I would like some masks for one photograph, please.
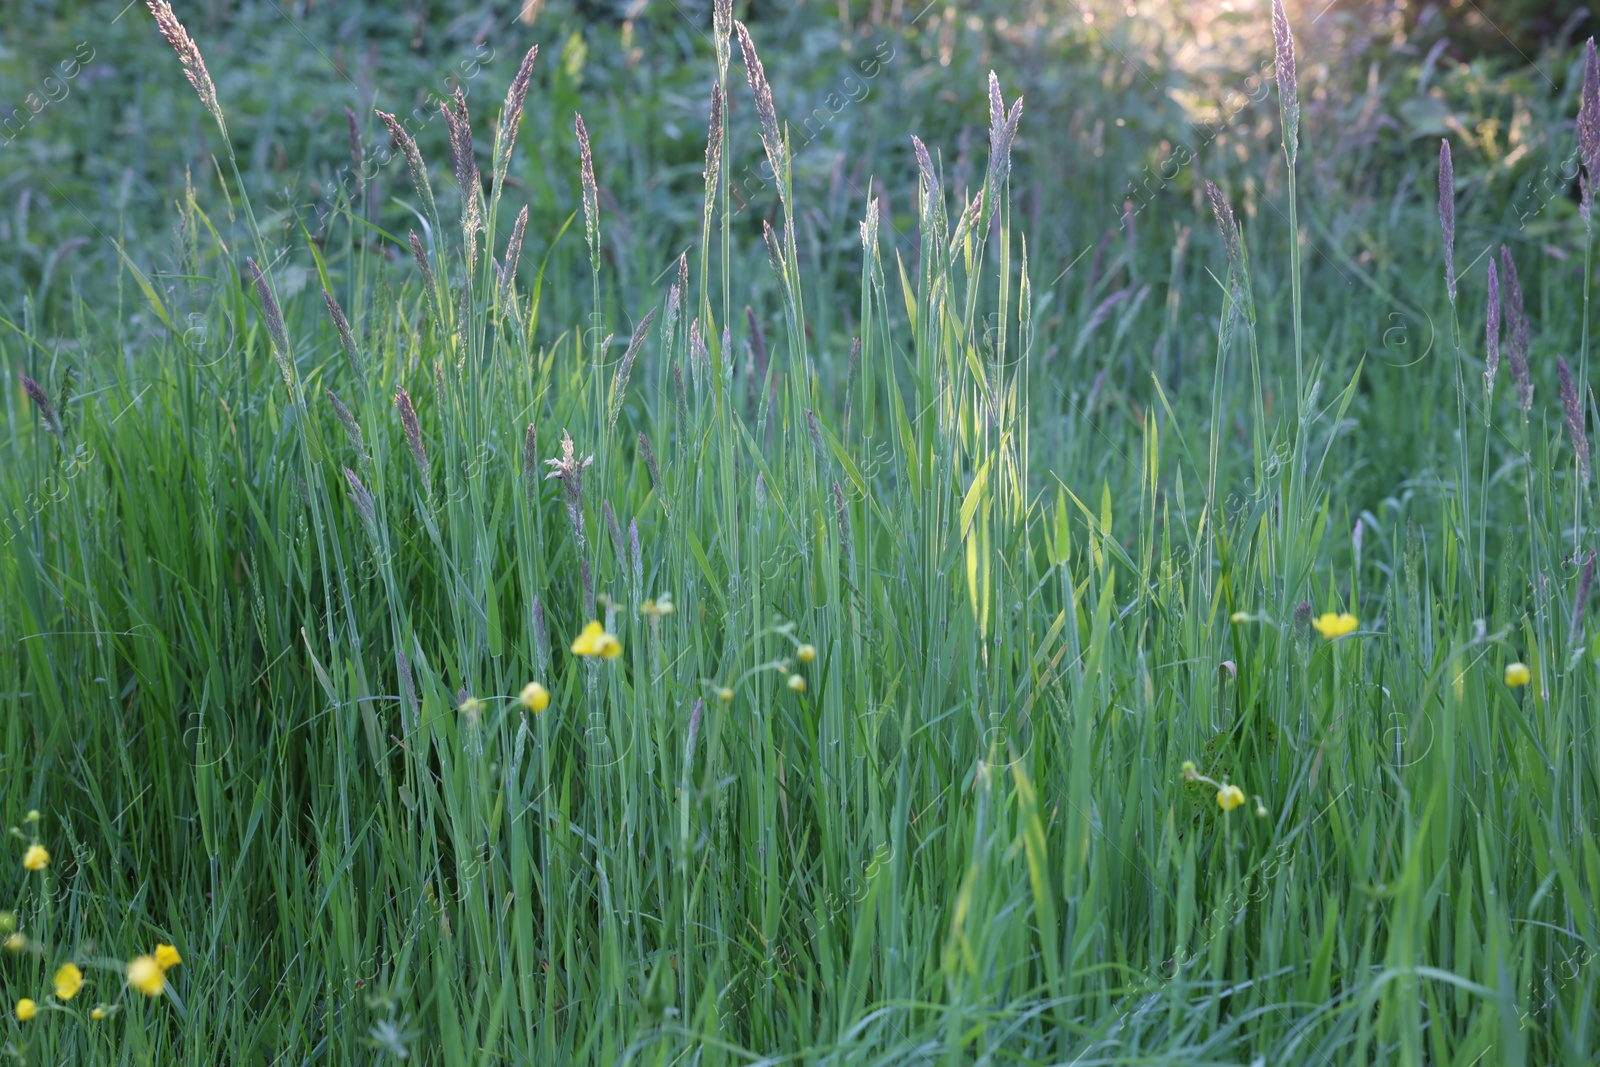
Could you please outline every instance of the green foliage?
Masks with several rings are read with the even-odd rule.
[[[0,813],[52,850],[46,872],[0,863],[0,891],[35,950],[0,958],[0,995],[48,1007],[3,1037],[28,1062],[647,1062],[838,1061],[1586,1063],[1600,1053],[1595,644],[1583,597],[1595,501],[1560,422],[1553,354],[1586,371],[1587,237],[1563,194],[1542,200],[1513,244],[1535,322],[1533,411],[1482,389],[1482,247],[1514,235],[1520,209],[1508,158],[1564,157],[1575,93],[1526,91],[1512,71],[1450,68],[1431,94],[1413,58],[1386,67],[1373,107],[1436,99],[1478,140],[1458,148],[1460,309],[1446,303],[1425,144],[1365,114],[1301,39],[1306,114],[1297,176],[1251,127],[1278,114],[1269,96],[1154,187],[1126,185],[1172,150],[1142,140],[1071,165],[1104,116],[1165,131],[1184,90],[1195,107],[1226,96],[1205,74],[1162,68],[1160,94],[1124,80],[1137,29],[1027,34],[1032,18],[899,25],[846,6],[855,24],[806,10],[750,24],[789,142],[765,145],[737,36],[653,16],[611,31],[547,10],[521,126],[499,122],[517,56],[500,56],[460,113],[418,125],[424,191],[397,159],[360,182],[339,179],[344,118],[301,41],[247,5],[219,47],[193,22],[237,143],[203,129],[170,52],[125,40],[173,104],[146,150],[190,162],[171,209],[127,199],[119,240],[46,277],[36,258],[7,267],[0,489]],[[121,964],[163,941],[184,957],[159,1001],[122,991]],[[1193,170],[1201,165],[1241,215],[1245,242],[1231,265]],[[725,95],[725,149],[706,200],[700,127],[711,82]],[[52,239],[100,163],[53,173]],[[833,112],[834,80],[874,55],[874,94]],[[574,109],[592,136],[598,218],[585,219]],[[49,975],[70,957],[88,974],[79,999],[48,1004]],[[615,659],[570,652],[590,621],[617,635]],[[1327,642],[1309,620],[1348,609],[1361,630]],[[355,101],[364,153],[388,149],[366,99]],[[859,175],[832,152],[894,141]],[[994,65],[1001,124],[989,131],[982,73]],[[305,181],[275,198],[277,147]],[[471,161],[450,159],[454,122],[468,123]],[[375,69],[429,62],[396,43]],[[33,189],[57,156],[10,172]],[[550,691],[542,712],[518,701],[530,680]],[[759,195],[733,185],[778,161]],[[1506,688],[1511,661],[1532,667],[1532,685]],[[475,22],[434,29],[472,48]],[[1018,79],[1029,110],[1008,124]]]

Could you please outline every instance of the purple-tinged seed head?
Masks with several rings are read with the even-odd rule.
[[[703,176],[705,184],[705,211],[708,219],[713,211],[720,177],[723,140],[723,98],[721,86],[714,83],[712,87],[709,124]]]
[[[538,469],[537,434],[535,424],[530,421],[525,432],[522,457],[522,470],[524,489],[530,505],[534,504],[538,501],[540,479]]]
[[[1486,358],[1485,385],[1486,398],[1491,399],[1500,359],[1500,337],[1501,303],[1498,274],[1495,262],[1491,256],[1487,267],[1486,334]]]
[[[1577,458],[1581,480],[1587,485],[1590,466],[1590,451],[1585,429],[1583,405],[1575,386],[1569,366],[1563,357],[1558,357],[1559,392],[1570,441]]]
[[[506,261],[501,278],[499,292],[499,303],[503,313],[509,312],[514,285],[524,239],[529,209],[524,205],[517,216],[506,250]]]
[[[415,140],[400,121],[392,114],[376,109],[375,113],[388,129],[392,138],[405,158],[414,188],[422,202],[424,216],[430,220],[436,217],[436,206],[426,168]]]
[[[422,438],[417,414],[411,399],[405,388],[399,388],[396,393],[395,404],[398,410],[407,444],[424,485],[425,489],[431,484],[429,461]]]
[[[348,484],[352,504],[370,537],[376,545],[377,537],[375,510],[375,502],[372,494],[364,485],[356,473],[347,467],[342,470]]]
[[[1570,628],[1570,640],[1575,644],[1582,635],[1587,605],[1593,583],[1596,558],[1595,550],[1591,548],[1582,569],[1576,597],[1574,603]]]
[[[608,414],[608,426],[614,427],[622,406],[632,369],[657,310],[653,306],[636,326],[624,354],[615,371],[612,386],[612,396]]]
[[[618,570],[625,572],[628,564],[628,560],[623,532],[609,502],[603,502],[603,513],[610,535]]]
[[[853,565],[853,538],[847,503],[839,481],[835,478],[832,487],[844,561],[847,569]]]
[[[770,85],[747,29],[742,22],[735,21],[733,25],[740,47],[749,85],[755,100],[764,148],[781,194],[786,185],[786,147],[781,135]]]
[[[534,653],[535,667],[541,675],[547,672],[550,656],[549,634],[541,598],[535,596],[532,601],[530,610],[534,643]]]
[[[575,131],[580,151],[580,169],[586,242],[589,248],[592,267],[596,272],[600,269],[600,240],[597,184],[595,179],[589,134],[580,114],[575,114]]]
[[[643,575],[643,564],[641,543],[636,519],[631,519],[628,530],[628,535],[632,566],[635,589],[642,589]]]
[[[147,5],[155,18],[158,28],[177,54],[186,76],[197,93],[203,105],[226,135],[225,123],[214,85],[198,48],[174,13],[169,0],[147,0]]]
[[[364,380],[366,373],[365,361],[355,341],[351,327],[342,309],[332,294],[324,288],[323,293],[326,306],[335,325],[342,349],[351,368],[358,380]]]
[[[1456,279],[1453,257],[1455,230],[1453,167],[1450,145],[1447,139],[1442,139],[1440,147],[1438,185],[1438,214],[1443,240],[1447,290],[1450,301],[1454,306],[1457,293]]]
[[[1294,163],[1297,153],[1300,111],[1298,97],[1294,41],[1282,0],[1273,0],[1272,22],[1275,41],[1275,72],[1279,91],[1284,146],[1290,165]]]
[[[637,434],[637,445],[639,453],[645,464],[653,489],[665,509],[666,501],[666,492],[657,460],[648,438],[644,432],[640,430]]]
[[[1525,413],[1531,410],[1533,391],[1529,365],[1530,337],[1523,296],[1514,260],[1508,247],[1502,244],[1500,252],[1501,282],[1504,289],[1505,305],[1506,355],[1517,396],[1516,401],[1518,408]]]
[[[687,733],[685,759],[686,767],[692,766],[693,757],[700,728],[704,705],[703,698],[696,700],[691,713]]]
[[[364,159],[364,152],[359,124],[354,111],[347,105],[344,110],[346,116],[352,166],[352,172],[357,175],[358,181]]]
[[[21,384],[25,393],[35,404],[48,430],[60,440],[63,440],[63,426],[55,406],[38,382],[25,374],[19,374]]]
[[[1577,125],[1580,157],[1585,173],[1581,188],[1580,214],[1587,225],[1591,221],[1594,193],[1594,183],[1600,176],[1600,61],[1597,57],[1595,41],[1592,36],[1586,43],[1584,65],[1584,77]]]

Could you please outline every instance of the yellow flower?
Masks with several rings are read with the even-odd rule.
[[[789,676],[787,681],[787,685],[790,690],[799,693],[805,692],[806,688],[806,683],[804,677],[797,673]]]
[[[734,698],[734,690],[728,687],[720,687],[717,691],[717,696],[720,701],[724,703],[730,703]]]
[[[529,682],[522,690],[519,697],[519,703],[525,708],[535,713],[542,712],[549,705],[550,695],[547,689],[538,682]]]
[[[20,952],[26,949],[28,944],[28,938],[23,934],[18,932],[12,934],[6,939],[4,944],[6,949],[11,952],[16,953]]]
[[[1528,666],[1518,661],[1507,665],[1504,672],[1504,684],[1512,689],[1528,685],[1531,680],[1531,672]]]
[[[128,963],[126,970],[127,983],[132,988],[149,997],[161,996],[165,986],[164,972],[156,957],[152,955],[141,955]]]
[[[615,635],[609,632],[597,621],[590,621],[571,646],[572,653],[582,657],[590,657],[599,656],[610,660],[620,656],[622,649],[620,642]]]
[[[1323,638],[1331,640],[1350,634],[1358,628],[1359,620],[1351,613],[1341,613],[1337,614],[1328,612],[1312,620],[1312,625]]]
[[[39,871],[45,869],[50,864],[50,856],[47,850],[41,845],[35,843],[26,850],[23,860],[23,866],[30,871]]]
[[[664,593],[657,599],[648,599],[642,602],[639,607],[640,613],[655,618],[661,618],[672,614],[676,609],[669,593]]]
[[[1233,613],[1230,617],[1230,622],[1236,625],[1245,624],[1253,621],[1253,617],[1247,612],[1239,611]]]
[[[103,1006],[97,1006],[89,1012],[91,1019],[97,1021],[104,1019],[109,1014],[108,1009]]]
[[[56,997],[61,1000],[70,1000],[79,992],[85,982],[81,971],[75,964],[67,963],[58,969],[53,980]]]
[[[23,998],[16,1003],[15,1016],[19,1022],[26,1022],[34,1018],[37,1012],[37,1003],[31,999]]]
[[[817,652],[816,648],[812,644],[806,643],[799,646],[797,650],[797,656],[801,663],[810,663],[815,660]]]
[[[1230,812],[1245,802],[1245,795],[1240,787],[1224,783],[1219,790],[1216,796],[1219,807],[1225,812]]]
[[[175,946],[168,944],[158,944],[155,951],[155,959],[163,971],[167,970],[182,963],[181,957]]]
[[[40,812],[36,809],[30,809],[27,813],[24,821],[27,823],[37,823],[42,817]]]
[[[482,702],[475,697],[469,696],[460,702],[458,709],[459,713],[470,718],[475,718],[482,712]]]

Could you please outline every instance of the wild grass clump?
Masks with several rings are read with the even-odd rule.
[[[906,234],[878,195],[860,196],[851,314],[807,315],[839,294],[820,284],[788,128],[749,29],[717,0],[699,242],[656,251],[657,284],[618,316],[603,159],[581,113],[570,122],[588,269],[552,276],[510,175],[522,115],[542,106],[530,48],[488,135],[460,92],[442,103],[453,190],[400,121],[375,113],[406,167],[403,238],[342,199],[318,233],[259,225],[198,46],[164,2],[150,5],[221,136],[225,202],[179,205],[223,357],[194,345],[131,256],[122,268],[163,335],[139,351],[82,329],[89,382],[60,376],[26,330],[6,411],[5,525],[0,805],[40,805],[60,837],[46,877],[10,881],[17,934],[48,928],[51,951],[0,961],[10,1052],[28,1061],[623,1062],[866,1061],[1582,1063],[1600,1054],[1600,849],[1591,824],[1600,778],[1592,721],[1600,643],[1587,607],[1595,567],[1585,322],[1576,364],[1530,325],[1512,249],[1465,258],[1489,229],[1458,206],[1449,145],[1437,174],[1446,271],[1431,259],[1426,307],[1450,313],[1451,344],[1371,385],[1363,361],[1338,357],[1304,288],[1328,280],[1303,262],[1296,176],[1304,165],[1295,39],[1282,3],[1273,6],[1286,273],[1261,254],[1277,215],[1244,213],[1219,184],[1201,185],[1220,233],[1204,282],[1210,378],[1184,390],[1094,333],[1119,304],[1142,306],[1136,244],[1082,289],[1081,312],[1060,325],[1013,206],[1028,124],[1003,72],[989,74],[987,164],[956,183],[939,145],[909,138],[916,185]],[[734,101],[751,102],[772,191],[758,249],[730,190]],[[76,997],[90,947],[123,961],[121,1011],[72,1026],[42,1008]],[[1403,462],[1371,444],[1403,439],[1380,415],[1456,407]],[[1167,325],[1181,327],[1183,233],[1173,252]],[[1534,377],[1559,377],[1560,414],[1534,404]],[[1362,465],[1392,491],[1362,498],[1346,473]],[[1487,294],[1482,354],[1473,322],[1481,261]],[[1502,325],[1514,396],[1495,392]],[[551,325],[545,287],[582,312]],[[1062,379],[1077,376],[1088,396],[1064,413]]]

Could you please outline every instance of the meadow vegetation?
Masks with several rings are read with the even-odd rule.
[[[117,16],[64,3],[3,70],[7,92],[37,94],[0,154],[12,210],[0,259],[0,820],[13,831],[0,874],[4,1051],[21,1062],[224,1063],[1585,1063],[1600,1057],[1600,623],[1590,615],[1597,501],[1590,451],[1591,184],[1600,168],[1600,69],[1570,23],[1534,56],[1456,56],[1434,16],[1001,4],[689,5],[596,25],[556,2],[440,14],[149,2]]]

